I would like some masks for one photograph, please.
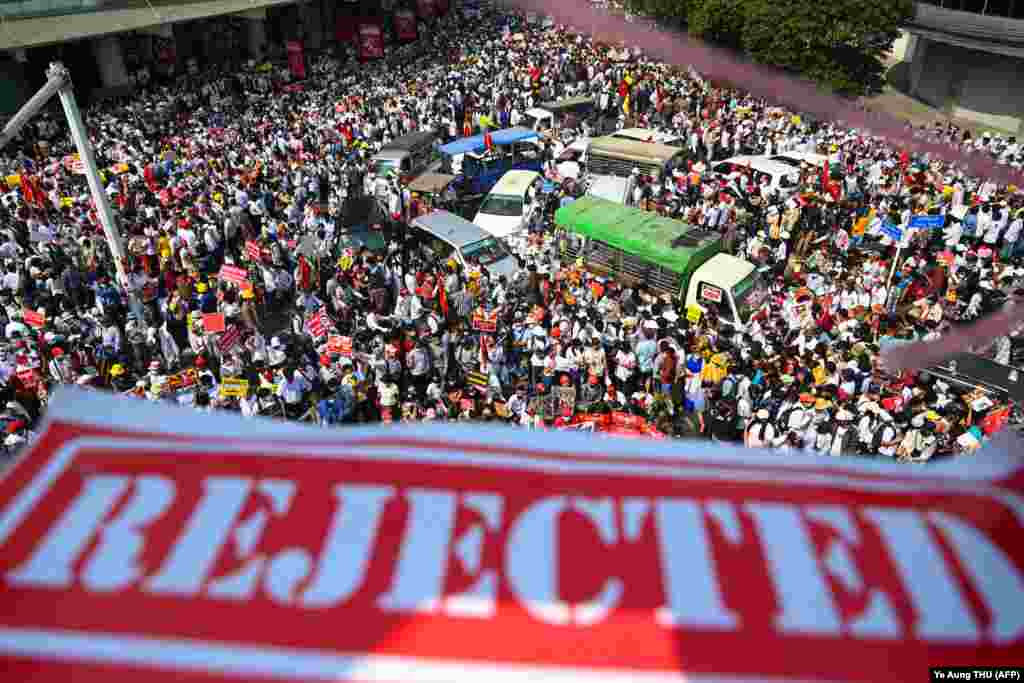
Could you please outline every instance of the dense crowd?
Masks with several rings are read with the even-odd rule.
[[[1003,397],[920,373],[888,374],[877,361],[885,345],[935,337],[953,325],[985,315],[1019,293],[1024,197],[1016,188],[970,176],[940,160],[916,157],[837,123],[810,120],[684,70],[554,27],[533,26],[508,14],[468,18],[455,11],[427,26],[420,40],[371,63],[324,55],[301,83],[259,62],[235,74],[214,70],[148,86],[130,99],[92,105],[84,115],[128,254],[124,280],[117,273],[62,119],[44,114],[0,154],[5,178],[0,243],[4,336],[0,357],[7,448],[13,450],[29,439],[55,384],[70,383],[146,398],[333,425],[384,421],[473,420],[640,435],[702,437],[752,446],[838,455],[880,455],[915,461],[974,450],[1016,414]],[[558,159],[572,138],[619,127],[643,127],[675,133],[689,152],[687,166],[631,179],[629,204],[722,231],[729,250],[758,264],[770,284],[768,296],[742,332],[721,326],[713,307],[695,320],[678,301],[589,272],[563,255],[567,239],[554,227],[553,209],[581,194],[586,183],[560,179]],[[439,206],[459,210],[459,197],[419,197],[393,177],[375,177],[368,162],[378,148],[409,132],[433,128],[442,141],[517,124],[535,103],[578,95],[593,96],[597,113],[539,144],[549,181],[526,234],[514,244],[521,268],[512,279],[490,273],[485,263],[437,262],[404,242],[405,226],[415,215]],[[784,195],[741,164],[716,173],[717,162],[739,154],[813,153],[829,160],[801,166],[798,192]],[[1023,156],[1017,140],[941,126],[923,133],[1019,167]],[[979,340],[977,350],[1009,365],[1014,338]],[[911,229],[913,215],[944,216],[942,229]],[[353,218],[368,204],[369,219]]]

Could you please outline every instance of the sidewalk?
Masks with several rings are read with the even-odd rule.
[[[865,105],[874,111],[882,111],[904,120],[910,120],[915,126],[930,125],[937,121],[946,122],[950,121],[962,129],[969,130],[975,135],[988,131],[1008,136],[1017,133],[972,121],[952,117],[945,113],[890,86],[887,86],[882,94],[864,100]]]

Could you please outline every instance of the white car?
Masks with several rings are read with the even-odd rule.
[[[543,176],[535,171],[513,170],[504,174],[484,199],[473,221],[477,225],[496,237],[505,238],[520,232],[529,225],[529,221],[536,206],[536,198],[543,182]]]
[[[578,180],[582,176],[585,165],[586,155],[587,148],[590,142],[589,138],[580,137],[575,140],[562,150],[557,160],[556,169],[560,177]]]

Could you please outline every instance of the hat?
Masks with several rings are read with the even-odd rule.
[[[116,377],[125,374],[125,369],[123,365],[118,363],[111,366],[110,371],[110,375]]]
[[[815,403],[815,397],[813,394],[805,393],[799,396],[800,402],[806,404],[811,404]]]
[[[201,282],[199,283],[198,283],[196,288],[198,292],[202,293],[206,292],[208,288],[206,284],[202,282]]]
[[[596,385],[599,384],[599,377],[595,374],[590,374],[588,379],[588,383],[592,385]]]
[[[242,298],[245,299],[253,299],[254,297],[254,293],[252,289],[246,289],[242,291]]]
[[[195,367],[202,368],[206,367],[207,363],[206,358],[202,356],[198,356],[195,361]]]
[[[64,355],[63,349],[59,347],[55,347],[51,349],[51,356],[54,358],[58,358]]]
[[[763,409],[758,410],[756,414],[757,418],[762,420],[770,418],[770,414],[767,409],[761,408]]]
[[[824,398],[818,398],[815,403],[814,409],[819,411],[826,410],[830,407],[831,403],[830,401]]]
[[[160,368],[160,364],[158,360],[154,360],[150,362],[149,367],[150,370],[156,370]]]

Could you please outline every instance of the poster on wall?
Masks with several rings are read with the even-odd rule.
[[[360,59],[371,59],[382,58],[384,55],[384,40],[382,28],[379,24],[373,23],[360,23],[358,27],[358,51]]]
[[[306,75],[303,44],[299,41],[288,41],[287,45],[287,49],[289,68],[292,77],[296,79],[305,79]]]
[[[417,10],[419,18],[429,19],[435,16],[435,0],[417,0]]]
[[[411,10],[405,9],[400,9],[395,12],[394,17],[394,27],[397,39],[403,41],[409,41],[416,40],[418,36],[417,29],[417,19],[415,15]]]

